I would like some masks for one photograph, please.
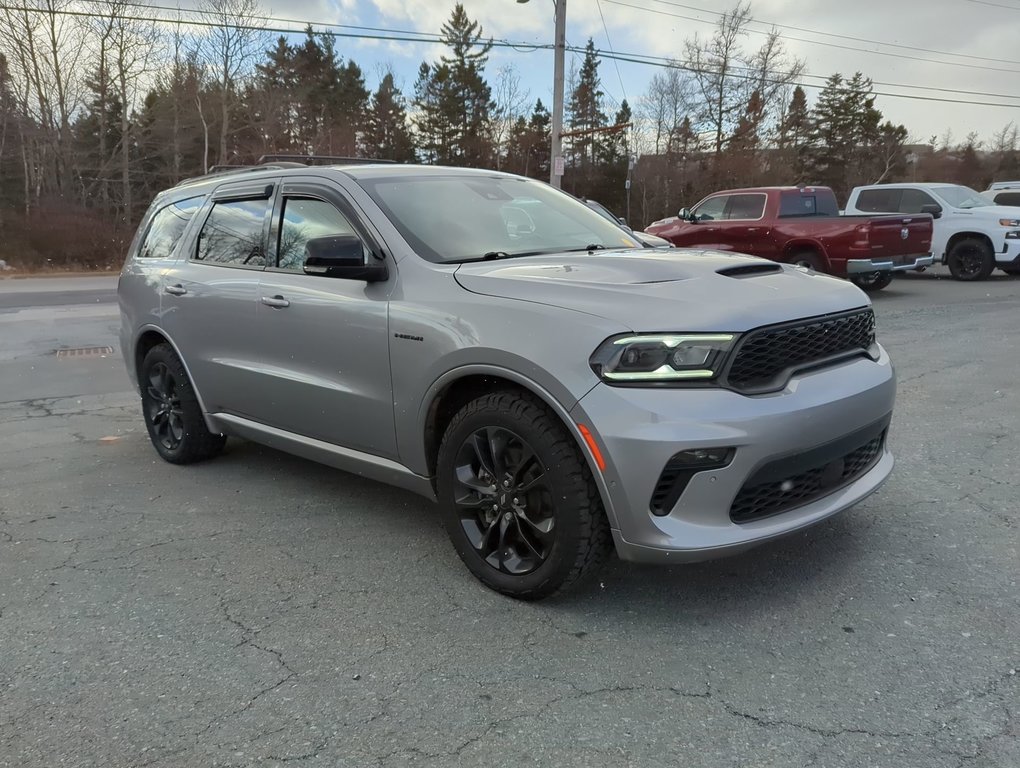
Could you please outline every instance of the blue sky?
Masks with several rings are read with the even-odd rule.
[[[1020,122],[1020,51],[1016,50],[1016,33],[1020,28],[1020,0],[854,0],[760,0],[751,5],[755,21],[743,44],[749,49],[759,46],[770,24],[778,25],[789,51],[805,60],[808,75],[826,76],[837,71],[849,73],[859,69],[879,83],[875,91],[958,100],[1015,104],[1011,108],[958,104],[879,96],[877,104],[887,118],[906,125],[914,141],[923,142],[950,129],[957,142],[973,131],[985,140],[1011,120]],[[568,43],[582,47],[590,36],[599,49],[664,56],[679,56],[685,37],[710,34],[720,12],[731,9],[733,3],[708,0],[568,0]],[[285,6],[267,5],[267,12],[276,17],[434,33],[450,15],[454,3],[445,0],[292,0]],[[467,0],[467,14],[482,23],[486,36],[528,43],[551,43],[553,32],[553,0],[533,0],[523,5],[511,0]],[[340,40],[337,48],[361,66],[371,89],[389,67],[409,96],[420,62],[440,57],[443,46],[376,40]],[[552,52],[494,49],[487,72],[491,83],[502,66],[513,65],[532,101],[537,97],[550,104],[552,87]],[[640,99],[655,68],[643,65],[603,61],[600,70],[610,112],[624,96],[634,105]],[[820,83],[820,78],[804,77],[805,84]],[[810,100],[818,91],[808,88]]]

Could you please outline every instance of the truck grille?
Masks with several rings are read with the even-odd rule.
[[[808,503],[835,491],[862,476],[876,463],[882,451],[886,434],[882,433],[838,458],[811,467],[795,474],[765,482],[755,483],[753,478],[740,491],[730,507],[730,518],[736,523],[745,523],[771,516]],[[758,474],[769,474],[770,465],[766,465]]]
[[[725,377],[729,387],[744,393],[753,394],[781,388],[792,369],[807,367],[813,363],[865,352],[873,345],[875,338],[875,320],[873,310],[868,308],[849,313],[763,328],[750,332],[739,345]]]

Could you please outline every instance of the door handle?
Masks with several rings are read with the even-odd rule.
[[[164,288],[165,293],[177,296],[185,295],[187,293],[187,289],[183,285],[179,284],[175,284],[171,285],[165,285]]]
[[[277,296],[267,297],[265,296],[261,297],[261,303],[272,308],[285,308],[290,306],[290,302],[281,295],[275,295]]]

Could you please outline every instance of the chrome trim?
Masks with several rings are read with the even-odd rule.
[[[881,271],[890,271],[895,272],[915,270],[933,265],[935,259],[931,253],[915,257],[911,263],[897,264],[892,260],[870,259],[854,259],[848,260],[846,269],[848,275],[863,274]]]

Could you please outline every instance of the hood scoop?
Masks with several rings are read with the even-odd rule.
[[[776,263],[756,263],[739,265],[716,270],[717,274],[729,277],[738,278],[743,278],[766,274],[773,274],[782,271],[782,266]]]

